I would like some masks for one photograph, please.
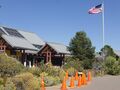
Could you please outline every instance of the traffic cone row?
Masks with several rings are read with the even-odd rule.
[[[83,72],[82,76],[78,76],[78,72],[76,72],[75,77],[72,76],[70,80],[70,88],[74,88],[75,87],[74,80],[78,80],[78,82],[77,86],[80,87],[83,85],[87,85],[87,81],[91,81],[92,78],[91,73],[91,72],[89,71],[87,76],[89,77],[87,79],[86,76]],[[68,72],[66,72],[66,75],[63,81],[62,85],[61,90],[67,90],[66,80],[68,79]]]

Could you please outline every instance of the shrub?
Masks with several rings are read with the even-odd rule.
[[[47,66],[46,71],[48,74],[48,75],[52,76],[56,77],[54,76],[59,76],[59,74],[62,69],[57,67],[51,66],[52,67],[48,67]]]
[[[53,86],[54,84],[54,78],[51,76],[47,76],[44,78],[45,86]]]
[[[25,83],[26,87],[25,85],[25,90],[39,90],[40,88],[40,86],[38,80],[36,79],[32,80],[34,79],[31,79],[29,80]]]
[[[1,55],[0,53],[0,71],[1,77],[12,76],[13,76],[22,71],[24,67],[22,64],[15,59],[7,56],[7,55],[4,54],[6,53],[2,53]]]
[[[41,72],[42,74],[42,70],[38,67],[33,67],[31,68],[27,68],[27,70],[25,70],[33,74],[34,75],[39,77],[40,75]]]
[[[71,68],[67,69],[69,76],[74,76],[76,71],[73,67],[69,67]]]
[[[105,70],[107,73],[108,74],[112,75],[116,75],[120,74],[120,68],[119,61],[115,61],[117,60],[113,57],[109,56],[110,57],[107,57],[104,63]]]
[[[65,72],[62,68],[59,72],[59,75],[58,75],[60,79],[61,83],[62,82],[64,78],[66,73]]]
[[[3,85],[0,85],[0,90],[5,90]]]
[[[0,85],[3,85],[4,83],[4,82],[3,78],[0,78]]]
[[[16,87],[14,83],[9,79],[8,78],[5,84],[5,88],[3,89],[8,90],[16,90]]]
[[[44,77],[48,76],[48,73],[44,72],[43,71],[40,75],[40,77]]]
[[[61,82],[59,77],[55,76],[57,77],[54,77],[54,85],[56,85],[60,83]]]
[[[46,65],[45,64],[45,69],[43,74],[47,73],[49,77],[50,76],[57,77],[57,75],[60,79],[62,81],[65,75],[65,71],[61,68],[53,66],[50,64]]]
[[[65,65],[62,67],[66,70],[72,67],[76,69],[78,71],[83,71],[83,68],[81,60],[80,62],[79,59],[72,57],[66,57],[65,60]]]
[[[15,85],[17,90],[24,90],[24,87],[25,85],[22,79],[23,78],[13,77],[12,80]]]
[[[22,73],[24,74],[16,75],[12,80],[16,86],[17,90],[39,90],[40,88],[38,80],[33,77],[33,74],[29,73]]]
[[[60,78],[57,76],[49,76],[48,73],[44,72],[39,75],[42,77],[39,79],[41,83],[41,79],[43,77],[44,78],[45,86],[51,86],[56,85],[60,83]]]
[[[60,83],[60,81],[59,77],[47,76],[45,77],[44,78],[45,86],[51,86],[56,85]]]

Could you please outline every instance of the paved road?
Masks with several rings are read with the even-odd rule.
[[[93,79],[90,83],[87,84],[89,85],[83,86],[80,88],[75,87],[74,89],[70,89],[68,86],[68,90],[120,90],[120,76],[106,76],[102,77],[98,77],[94,78]],[[47,87],[46,90],[60,90],[61,85],[57,85],[59,86],[49,87]]]

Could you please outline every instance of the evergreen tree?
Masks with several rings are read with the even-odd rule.
[[[71,52],[73,56],[77,58],[81,61],[82,61],[82,64],[85,69],[89,69],[92,68],[92,64],[93,62],[95,49],[92,45],[91,40],[89,39],[84,31],[79,31],[81,32],[77,32],[76,34],[71,40],[68,48],[70,52]]]
[[[115,55],[114,51],[111,46],[107,45],[105,45],[101,50],[101,54],[102,52],[105,56],[106,57],[111,56],[115,57]]]

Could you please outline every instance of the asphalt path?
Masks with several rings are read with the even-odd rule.
[[[87,82],[89,83],[86,85],[84,85],[79,88],[77,86],[77,82],[75,82],[76,85],[74,86],[76,87],[71,89],[69,86],[69,80],[67,83],[67,90],[120,90],[120,76],[110,76],[106,75],[108,76],[98,77],[93,78],[91,82]],[[61,85],[57,85],[59,86],[47,87],[46,90],[62,90],[60,89]]]

